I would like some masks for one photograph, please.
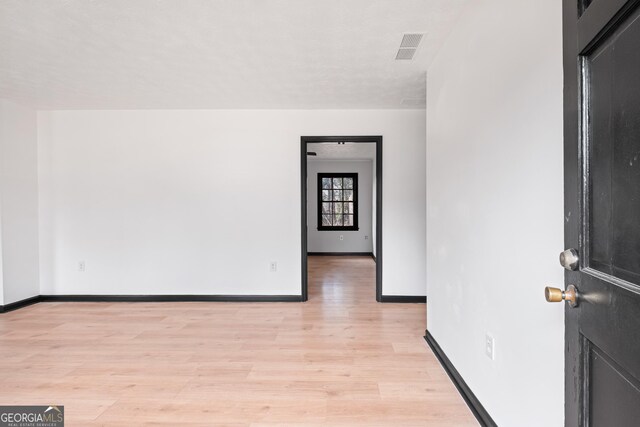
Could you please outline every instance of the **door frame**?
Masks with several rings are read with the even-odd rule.
[[[300,153],[301,171],[301,274],[301,297],[302,301],[308,301],[308,237],[307,233],[308,225],[307,217],[308,213],[307,204],[307,144],[312,143],[336,143],[340,142],[361,143],[376,143],[376,222],[375,226],[376,234],[376,239],[375,246],[376,252],[375,256],[376,268],[376,302],[382,302],[382,205],[382,168],[383,164],[382,160],[382,136],[301,136],[301,149]]]
[[[577,39],[578,1],[563,0],[563,22],[562,27],[563,39],[563,161],[564,187],[563,191],[564,207],[564,248],[580,248],[580,222],[575,217],[581,214],[581,182],[583,170],[581,170],[582,152],[579,148],[579,92]],[[580,366],[581,349],[576,346],[576,338],[578,334],[578,311],[565,306],[564,311],[565,322],[564,327],[564,404],[565,426],[578,426],[581,422],[575,417],[580,411],[579,392],[575,390],[573,398],[569,397],[574,383],[577,379],[578,373],[572,371],[572,365]],[[572,284],[579,283],[579,276],[577,272],[564,270],[564,287]],[[573,221],[569,215],[574,215]]]

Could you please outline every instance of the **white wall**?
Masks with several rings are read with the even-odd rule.
[[[424,295],[425,265],[425,110],[278,110],[240,111],[210,110],[178,111],[158,110],[150,111],[51,111],[38,113],[40,177],[41,294],[300,294],[300,135],[384,135],[384,262],[383,293],[393,295]],[[278,272],[269,273],[269,261],[278,261]],[[86,272],[78,272],[78,261],[85,261]]]
[[[38,295],[39,291],[38,246],[37,145],[37,117],[35,111],[5,100],[0,100],[0,265],[2,296],[1,304],[7,304]]]
[[[377,256],[377,244],[376,246],[377,238],[377,227],[377,177],[376,170],[377,159],[374,158],[372,162],[372,184],[371,188],[372,208],[371,207],[372,215],[372,228],[371,232],[372,246],[372,252],[374,256]],[[425,163],[425,175],[426,173],[426,161]],[[425,130],[425,136],[426,134],[426,128]],[[426,195],[425,198],[426,201]],[[426,246],[426,240],[425,243]]]
[[[561,2],[550,0],[532,2],[521,0],[483,0],[469,4],[427,73],[427,247],[428,329],[499,426],[562,426],[564,393],[563,306],[546,303],[543,296],[544,285],[563,286],[563,274],[556,257],[563,248],[562,92]],[[487,331],[495,338],[495,361],[485,356],[484,341]]]
[[[357,161],[308,159],[307,204],[308,252],[363,252],[372,253],[372,160]],[[344,172],[358,174],[358,231],[318,231],[317,173]],[[338,239],[343,235],[343,240]]]

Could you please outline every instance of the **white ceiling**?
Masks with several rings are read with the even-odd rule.
[[[375,159],[376,151],[376,143],[353,143],[345,142],[345,144],[331,143],[307,143],[307,152],[315,152],[317,156],[308,156],[307,159],[311,161],[315,160],[330,159],[353,160],[368,160]]]
[[[43,0],[0,0],[0,96],[42,109],[234,108],[417,108],[424,107],[426,69],[466,0]],[[395,56],[404,32],[426,32],[421,46],[413,61],[396,61]]]

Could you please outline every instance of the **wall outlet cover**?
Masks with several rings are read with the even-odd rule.
[[[485,341],[485,352],[488,358],[492,360],[496,359],[495,358],[495,341],[492,335],[488,334],[486,334]]]

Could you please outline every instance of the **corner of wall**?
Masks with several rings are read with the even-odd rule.
[[[35,110],[7,100],[0,100],[0,261],[2,280],[2,304],[8,304],[39,295],[38,214],[37,141],[37,114]]]

